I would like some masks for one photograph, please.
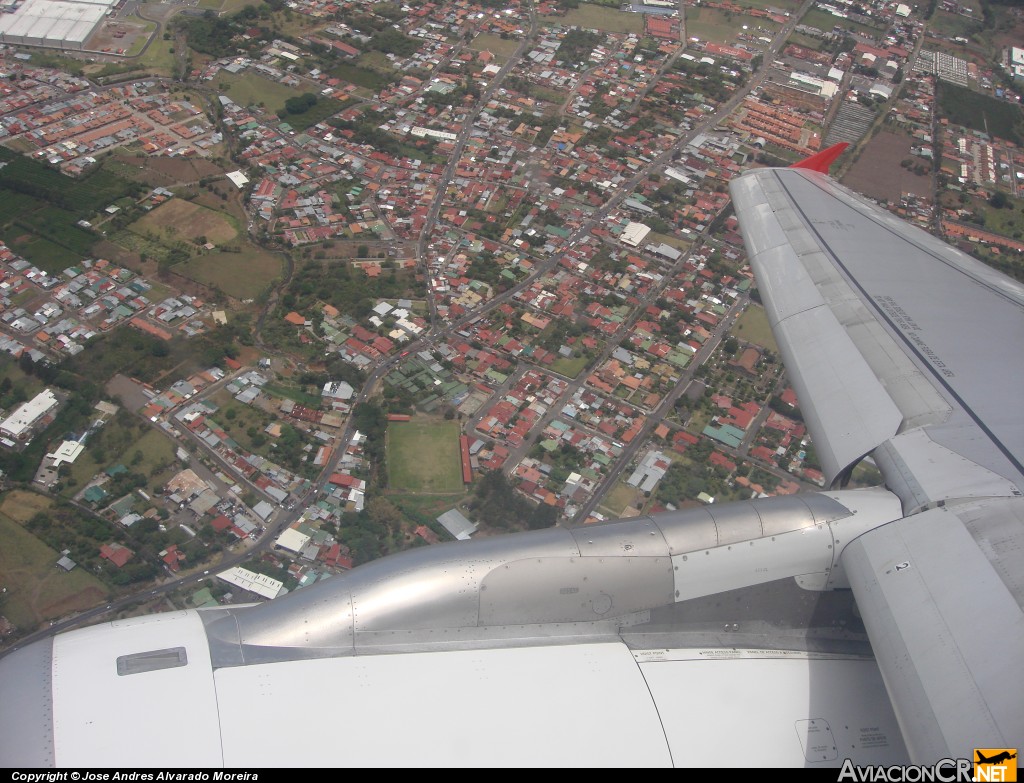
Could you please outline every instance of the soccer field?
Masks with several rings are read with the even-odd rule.
[[[387,459],[389,483],[390,488],[397,491],[432,493],[447,493],[460,492],[463,488],[459,442],[460,429],[457,422],[440,420],[415,418],[408,422],[390,422],[387,432]]]

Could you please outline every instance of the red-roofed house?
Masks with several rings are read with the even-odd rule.
[[[420,525],[414,530],[415,534],[431,545],[439,542],[439,538],[436,533],[425,525]]]
[[[723,454],[717,451],[712,451],[709,460],[713,465],[724,468],[730,472],[735,471],[737,466]]]
[[[180,564],[185,558],[184,553],[178,551],[176,543],[165,550],[159,553],[159,555],[166,566],[173,572],[177,572],[180,568]]]
[[[100,547],[100,554],[101,558],[107,559],[117,567],[123,567],[132,556],[133,552],[128,548],[116,543],[106,544]]]
[[[211,521],[211,525],[215,530],[220,531],[230,529],[233,525],[232,521],[227,517],[222,514]]]

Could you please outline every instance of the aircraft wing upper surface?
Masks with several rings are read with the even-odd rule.
[[[949,754],[964,755],[984,740],[1014,747],[1024,735],[1024,707],[1014,687],[1024,666],[1024,424],[1020,406],[1024,377],[1024,287],[845,189],[820,172],[795,169],[754,169],[730,183],[734,204],[766,310],[827,479],[838,486],[861,458],[870,454],[902,504],[905,517],[866,533],[845,548],[841,564],[852,588],[911,756],[924,763]]]

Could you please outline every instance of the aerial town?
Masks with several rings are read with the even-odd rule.
[[[841,141],[850,145],[833,170],[840,183],[1015,278],[1024,280],[1024,7],[994,0],[648,0],[638,3],[523,0],[405,4],[364,0],[13,0],[0,17],[0,647],[82,623],[166,610],[269,601],[395,551],[558,525],[569,526],[821,488],[826,482],[754,281],[727,188],[731,178],[754,166],[787,166]],[[852,477],[859,487],[877,483],[878,472],[866,463]]]

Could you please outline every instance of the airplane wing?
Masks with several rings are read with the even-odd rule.
[[[805,168],[753,170],[730,184],[736,212],[770,321],[828,479],[836,487],[863,456],[870,455],[881,470],[887,487],[900,498],[904,518],[864,534],[843,552],[843,562],[911,756],[920,761],[969,751],[983,738],[1014,748],[1024,736],[1024,703],[1012,686],[1024,666],[1024,418],[1020,411],[1024,381],[1024,287],[839,186],[823,173]]]
[[[973,747],[1014,747],[1024,734],[1018,684],[1023,662],[1021,417],[1014,409],[1024,375],[1018,344],[1024,332],[1021,287],[916,231],[810,169],[763,169],[743,174],[732,186],[737,214],[776,335],[830,483],[824,492],[712,505],[573,528],[559,528],[411,549],[260,605],[173,612],[105,623],[30,644],[0,659],[0,763],[9,766],[629,766],[840,767],[846,758],[861,766],[971,757]],[[867,454],[881,467],[887,486],[847,491],[842,479]]]

